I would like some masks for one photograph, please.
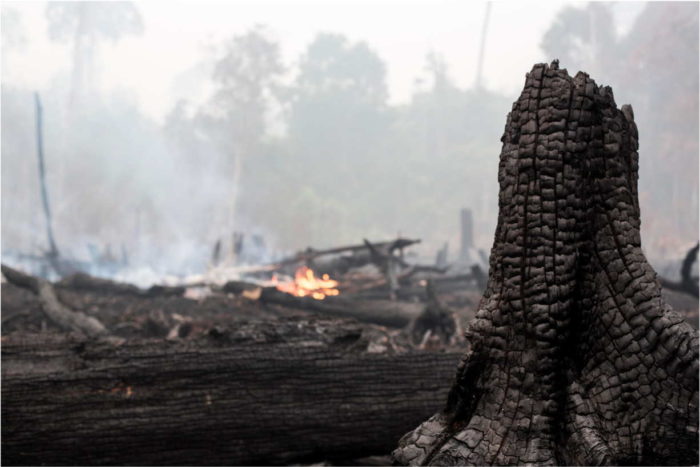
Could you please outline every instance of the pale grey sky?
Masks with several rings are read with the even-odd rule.
[[[459,0],[336,0],[314,1],[232,0],[224,2],[165,1],[137,1],[146,29],[143,35],[125,38],[115,45],[105,43],[99,51],[99,86],[101,90],[131,95],[142,111],[159,121],[181,97],[194,101],[205,97],[207,90],[206,73],[199,71],[201,62],[210,53],[210,47],[235,34],[241,34],[256,24],[266,24],[271,35],[279,41],[285,62],[291,67],[318,31],[343,33],[353,40],[366,40],[387,64],[387,78],[392,102],[406,101],[414,88],[416,78],[421,75],[427,53],[432,50],[445,57],[452,78],[460,87],[468,87],[474,80],[479,42],[486,2]],[[514,95],[522,86],[524,74],[536,62],[549,60],[539,48],[540,40],[558,11],[568,4],[583,5],[575,2],[553,1],[544,2],[498,1],[492,5],[484,65],[484,81],[487,88]],[[48,41],[45,14],[46,2],[3,2],[3,8],[14,8],[19,14],[26,43],[22,49],[13,51],[3,58],[2,80],[6,83],[30,89],[43,89],[58,73],[70,73],[70,47]],[[617,2],[614,8],[620,28],[627,28],[642,5],[637,2]]]

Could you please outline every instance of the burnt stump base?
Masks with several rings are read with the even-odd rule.
[[[550,65],[537,64],[527,76],[524,90],[507,118],[499,167],[499,217],[491,254],[488,284],[475,319],[466,331],[468,345],[444,409],[403,437],[393,455],[398,463],[415,465],[568,464],[698,464],[698,333],[665,304],[655,273],[641,250],[638,193],[638,135],[631,106],[616,107],[611,88],[599,86],[584,72],[572,77],[555,62]]]

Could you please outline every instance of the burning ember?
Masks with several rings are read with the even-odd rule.
[[[297,296],[310,296],[318,300],[322,300],[327,296],[339,295],[339,290],[336,288],[339,282],[329,278],[328,274],[323,274],[321,278],[316,277],[313,270],[305,266],[303,266],[296,270],[294,281],[284,283],[280,283],[276,286],[278,290]]]

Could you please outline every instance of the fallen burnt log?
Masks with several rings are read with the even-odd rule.
[[[131,284],[117,282],[109,279],[100,278],[89,275],[85,273],[76,273],[64,278],[55,284],[58,287],[82,291],[88,291],[98,293],[117,295],[129,295],[150,297],[161,296],[179,296],[183,295],[185,291],[185,287],[181,286],[175,286],[153,285],[147,289],[143,289]]]
[[[435,276],[410,283],[399,288],[396,292],[396,298],[400,300],[419,300],[425,302],[429,301],[426,292],[425,284],[429,280],[433,282],[438,293],[447,293],[474,290],[482,290],[485,286],[485,275],[478,266],[472,268],[472,274],[467,274]],[[386,296],[386,281],[382,280],[375,285],[368,286],[360,290],[355,291],[349,287],[342,287],[346,284],[341,285],[342,292],[347,296],[357,300],[364,299],[366,300],[380,298]]]
[[[488,284],[475,318],[466,331],[468,346],[443,409],[402,438],[394,455],[397,462],[423,465],[698,465],[698,333],[664,302],[660,286],[641,249],[638,191],[638,135],[631,106],[616,107],[611,88],[599,86],[583,72],[572,78],[553,61],[552,65],[537,64],[527,76],[525,88],[507,118],[499,166],[499,215],[490,261]]]
[[[83,272],[77,272],[67,276],[53,284],[55,288],[89,292],[111,295],[127,295],[145,297],[168,296],[181,296],[185,293],[186,287],[182,286],[174,286],[154,285],[146,289],[143,289],[132,284],[118,282],[108,279],[92,276]],[[8,266],[2,264],[2,269],[3,273],[9,281],[21,286],[27,286],[42,281],[43,279],[26,274]],[[13,277],[7,277],[6,271]],[[19,275],[23,275],[24,279],[19,279]]]
[[[439,400],[446,396],[446,385],[459,355],[446,353],[376,354],[367,353],[361,326],[342,320],[293,320],[289,321],[250,323],[231,331],[219,330],[194,341],[133,340],[118,346],[67,336],[50,335],[11,335],[2,339],[2,464],[7,465],[65,464],[70,465],[249,465],[348,459],[389,452],[401,434],[434,411]]]
[[[264,287],[260,295],[259,300],[264,303],[271,303],[312,312],[325,316],[344,318],[352,318],[362,322],[397,328],[403,328],[421,314],[426,305],[420,303],[400,302],[388,300],[359,300],[337,296],[328,297],[323,300],[317,300],[308,296],[298,297],[280,291],[273,287]]]

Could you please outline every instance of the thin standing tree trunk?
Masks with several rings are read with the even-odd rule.
[[[475,88],[479,90],[482,86],[483,64],[484,59],[485,47],[492,2],[488,1],[485,7],[485,11],[480,40],[479,55],[478,54],[477,68],[475,82]]]
[[[36,132],[37,150],[39,178],[41,193],[42,205],[45,217],[47,238],[49,249],[48,255],[54,262],[59,254],[54,237],[52,227],[52,220],[48,192],[46,182],[46,174],[44,154],[43,133],[43,110],[39,94],[35,93]]]

